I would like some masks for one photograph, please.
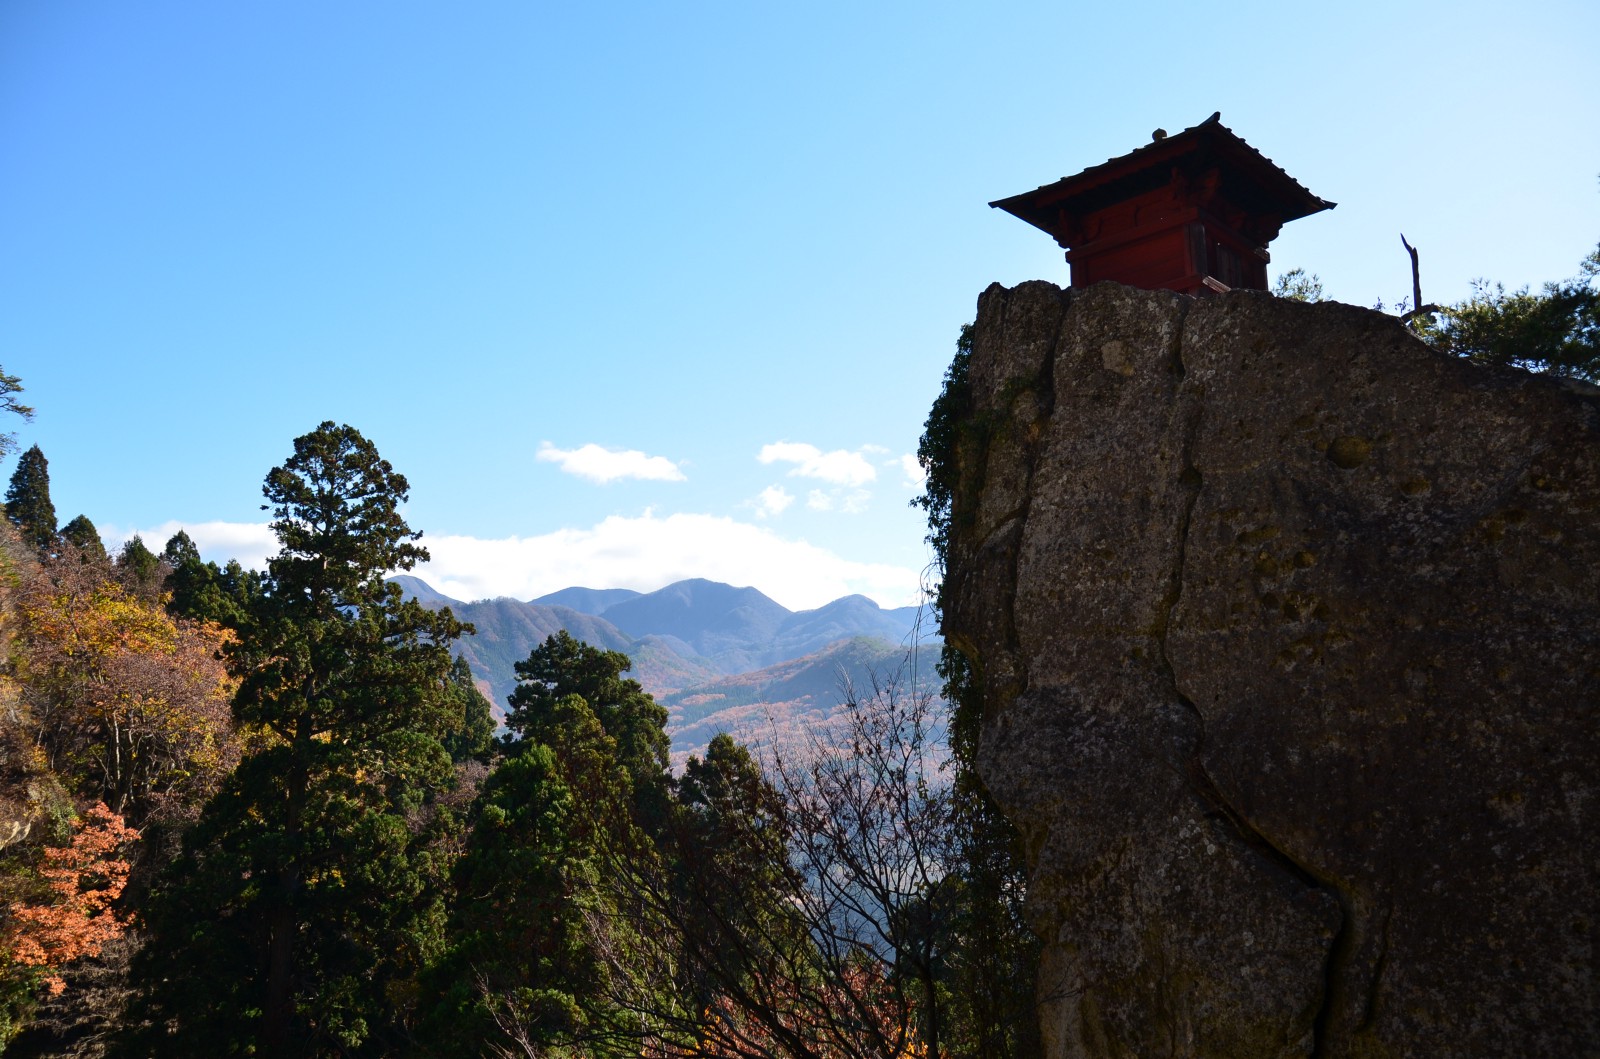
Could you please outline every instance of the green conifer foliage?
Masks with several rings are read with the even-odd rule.
[[[125,542],[116,559],[116,566],[120,579],[129,590],[146,599],[154,599],[160,592],[165,574],[160,558],[150,551],[137,534]]]
[[[534,743],[501,764],[488,778],[474,811],[469,842],[455,872],[456,893],[448,949],[427,979],[436,1000],[422,1028],[431,1054],[467,1059],[520,1042],[542,1048],[593,1035],[592,1012],[603,986],[604,968],[594,945],[589,922],[606,915],[595,822],[608,810],[615,811],[622,775],[607,760],[606,738],[580,698],[568,702],[574,727],[567,750],[589,740],[594,752],[563,760],[559,750]]]
[[[80,514],[67,523],[61,530],[61,539],[76,548],[82,557],[91,561],[105,561],[107,555],[103,542],[94,524],[84,515]]]
[[[511,698],[507,723],[516,736],[501,744],[507,755],[489,777],[472,815],[470,839],[454,874],[456,895],[446,951],[428,976],[424,993],[433,998],[423,1032],[431,1054],[462,1057],[498,1053],[493,1049],[581,1047],[588,1056],[638,1055],[638,1018],[628,1021],[616,1004],[611,980],[618,953],[633,944],[632,924],[620,907],[622,874],[653,864],[659,856],[651,833],[665,822],[670,806],[665,712],[636,682],[620,676],[631,664],[626,655],[593,647],[562,632],[550,637],[515,668],[522,682]]]
[[[197,547],[186,531],[181,529],[166,542],[160,559],[174,570],[187,561],[199,562],[201,557]]]
[[[495,723],[490,702],[476,686],[471,670],[463,656],[458,655],[451,667],[446,690],[451,704],[451,721],[443,740],[445,748],[455,762],[473,759],[487,763],[494,744]]]
[[[508,700],[507,726],[519,739],[548,742],[553,707],[569,694],[582,697],[609,736],[616,741],[619,761],[628,771],[641,797],[647,800],[646,813],[655,818],[663,810],[670,741],[664,730],[668,713],[635,680],[622,678],[632,663],[626,654],[594,647],[561,630],[531,652],[528,659],[514,665],[520,683]],[[518,744],[514,739],[506,745],[513,752]]]
[[[5,516],[16,526],[25,541],[41,551],[50,549],[56,540],[57,528],[56,514],[50,496],[48,463],[38,446],[34,444],[20,457],[5,496]]]
[[[357,430],[329,422],[296,440],[293,457],[269,474],[264,489],[281,549],[269,565],[265,592],[251,598],[229,661],[242,682],[235,703],[236,720],[271,733],[264,746],[244,760],[186,838],[183,856],[164,875],[148,908],[150,940],[136,967],[138,1029],[122,1046],[124,1055],[380,1056],[397,1054],[408,1014],[408,983],[440,943],[444,874],[439,845],[424,825],[426,803],[453,779],[449,758],[438,740],[450,727],[450,645],[466,628],[447,610],[429,612],[383,580],[428,558],[399,513],[408,484]]]
[[[179,560],[172,564],[164,586],[169,595],[167,608],[174,615],[200,621],[211,621],[229,628],[238,629],[251,609],[266,592],[266,579],[258,572],[244,569],[236,559],[220,569],[215,562],[202,562],[197,551],[190,556],[182,547],[175,550],[170,540],[162,560],[171,564],[171,556]]]
[[[1418,318],[1411,325],[1424,340],[1445,351],[1480,363],[1567,375],[1591,382],[1600,382],[1600,247],[1582,261],[1578,276],[1559,282],[1547,282],[1537,294],[1526,287],[1508,293],[1502,284],[1475,279],[1472,298]]]

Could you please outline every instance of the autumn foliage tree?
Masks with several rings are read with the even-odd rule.
[[[18,611],[25,645],[15,666],[39,734],[40,745],[54,771],[69,778],[82,794],[104,800],[112,810],[141,822],[149,817],[191,814],[239,759],[229,705],[236,685],[217,656],[231,637],[214,625],[174,620],[160,605],[130,594],[104,562],[86,562],[67,554],[45,561],[20,591]]]
[[[126,825],[121,817],[99,802],[85,813],[68,845],[45,849],[39,875],[46,891],[43,901],[13,904],[4,929],[3,942],[11,968],[35,969],[52,995],[66,989],[58,969],[75,960],[99,954],[103,945],[126,930],[114,907],[127,881],[130,865],[122,855],[139,833]]]
[[[72,822],[70,835],[63,844],[8,851],[4,883],[10,899],[0,923],[0,1051],[5,1051],[32,1022],[42,998],[47,1009],[81,1007],[85,1000],[76,991],[68,992],[66,975],[85,963],[92,963],[113,941],[120,942],[127,926],[116,907],[130,873],[129,848],[139,836],[116,814],[97,804]]]

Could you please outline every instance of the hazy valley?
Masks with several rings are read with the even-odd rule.
[[[940,641],[917,606],[885,609],[861,594],[846,596],[815,609],[792,612],[756,589],[699,579],[676,582],[654,592],[570,587],[525,602],[506,597],[468,602],[445,597],[420,578],[402,574],[393,580],[427,607],[447,607],[477,630],[456,645],[500,719],[516,680],[514,664],[560,629],[592,645],[626,653],[635,663],[629,674],[668,709],[674,763],[680,765],[690,753],[700,753],[716,733],[726,731],[751,744],[790,739],[833,714],[849,685],[859,689],[899,678],[905,687],[937,694],[939,682],[933,668]]]

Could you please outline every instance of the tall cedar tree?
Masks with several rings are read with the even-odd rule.
[[[704,759],[691,755],[677,788],[677,804],[670,839],[670,873],[642,903],[664,903],[665,918],[680,947],[682,992],[691,1003],[685,1005],[690,1040],[707,1045],[709,1054],[737,1054],[736,1039],[747,1036],[771,1038],[770,1029],[753,1029],[764,1021],[781,1020],[787,996],[780,998],[799,967],[811,967],[813,946],[801,918],[795,915],[797,890],[804,884],[793,871],[788,858],[789,826],[782,795],[768,782],[749,749],[724,732],[710,740]],[[708,1013],[714,1018],[697,1024]]]
[[[662,827],[670,803],[665,710],[635,681],[621,677],[632,663],[625,654],[591,647],[564,631],[551,636],[515,668],[521,683],[511,697],[505,758],[488,779],[473,813],[471,837],[455,872],[456,900],[451,919],[449,947],[427,980],[432,1007],[424,1029],[431,1055],[488,1055],[487,1048],[538,1049],[579,1042],[593,1056],[638,1054],[637,1031],[618,1023],[607,969],[610,955],[631,945],[615,906],[616,882],[605,875],[655,857],[649,833]]]
[[[404,1030],[406,984],[438,945],[443,906],[441,854],[422,826],[424,802],[451,780],[450,760],[437,737],[449,728],[450,643],[467,630],[448,610],[428,611],[383,580],[388,571],[409,569],[428,555],[400,515],[408,484],[357,430],[328,422],[294,442],[294,455],[268,475],[264,489],[282,551],[269,562],[268,591],[252,601],[229,660],[242,682],[234,704],[237,721],[266,731],[265,747],[243,760],[186,838],[183,856],[165,873],[147,912],[150,941],[134,968],[139,997],[121,1055],[208,1056],[242,1055],[359,1057],[396,1054]]]
[[[20,457],[5,496],[5,515],[18,529],[24,541],[41,551],[49,550],[54,544],[57,533],[57,517],[50,497],[48,463],[38,446],[34,444]]]
[[[463,656],[458,655],[452,665],[447,686],[452,720],[442,739],[443,744],[453,761],[458,763],[471,759],[487,764],[494,747],[495,722],[490,702],[477,687],[468,664]]]

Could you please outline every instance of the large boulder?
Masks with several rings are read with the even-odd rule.
[[[1039,988],[1049,1056],[1600,1056],[1597,878],[1600,812],[1600,391],[1580,383],[1476,366],[1432,351],[1384,314],[1334,303],[1304,304],[1246,291],[1204,300],[1107,284],[1071,291],[1032,282],[982,294],[968,376],[974,408],[960,436],[946,592],[946,635],[975,661],[984,704],[978,770],[1028,842],[1033,920],[1045,941]]]

